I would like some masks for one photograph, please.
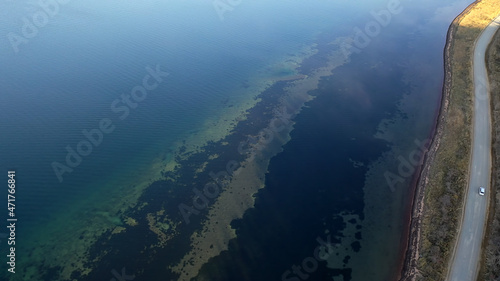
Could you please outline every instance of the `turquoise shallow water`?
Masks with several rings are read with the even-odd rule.
[[[24,19],[32,20],[33,15],[43,10],[36,1],[6,1],[1,13],[0,32],[4,35],[0,41],[0,107],[0,120],[8,120],[0,125],[3,134],[0,140],[1,170],[13,169],[17,171],[19,204],[16,212],[21,222],[17,235],[22,239],[37,234],[30,233],[56,219],[59,215],[80,207],[90,197],[105,203],[114,201],[106,195],[118,185],[134,185],[146,173],[156,158],[166,159],[176,143],[195,133],[209,128],[205,120],[223,115],[228,105],[235,105],[257,94],[243,91],[249,85],[257,88],[265,76],[282,76],[294,73],[280,64],[307,46],[344,36],[353,36],[353,27],[364,27],[371,19],[370,12],[386,8],[386,1],[319,1],[312,4],[304,1],[296,1],[292,4],[285,1],[244,1],[225,12],[222,20],[211,2],[177,1],[150,1],[138,3],[127,3],[90,1],[85,3],[74,1],[59,5],[59,11],[31,38],[20,45],[17,54],[7,38],[12,32],[22,36]],[[467,1],[424,2],[416,3],[402,1],[403,12],[355,58],[360,71],[372,68],[389,76],[398,68],[405,74],[394,79],[403,79],[413,90],[409,92],[418,101],[405,109],[416,128],[407,129],[412,136],[424,136],[430,128],[440,92],[441,55],[448,23],[466,5]],[[391,91],[407,91],[387,80],[383,91],[370,86],[370,77],[349,69],[353,73],[336,83],[323,83],[323,92],[338,94],[336,87],[340,84],[357,102],[345,105],[352,110],[372,110],[391,119],[402,94]],[[51,166],[53,162],[65,163],[67,154],[66,146],[76,147],[84,138],[82,130],[95,129],[103,118],[109,118],[116,127],[112,133],[104,135],[102,143],[59,181]],[[149,73],[145,68],[158,66],[169,75],[124,119],[110,108],[113,102],[142,82],[143,77]],[[335,109],[337,101],[330,99],[331,106],[316,107],[319,116],[335,117],[339,123],[357,124],[345,115],[320,114]],[[309,248],[305,247],[283,260],[283,268],[260,272],[265,276],[302,260]],[[307,234],[290,238],[297,243],[312,244],[324,225]],[[310,133],[305,131],[291,136],[298,141],[291,144],[309,151],[312,141],[299,142]],[[309,116],[298,125],[309,127],[326,125]],[[368,166],[371,158],[354,151],[343,160],[362,158]],[[352,143],[341,141],[331,149],[345,151]],[[406,193],[395,199],[403,206]],[[358,187],[362,185],[361,176],[354,173]],[[321,65],[321,60],[310,64],[311,70]],[[374,98],[384,99],[379,107]],[[402,134],[399,128],[393,130],[393,134]],[[256,209],[266,215],[270,210]],[[241,221],[241,229],[245,229],[245,221]],[[331,225],[340,223],[334,218]],[[399,56],[410,56],[405,61]],[[316,209],[308,209],[313,215]]]

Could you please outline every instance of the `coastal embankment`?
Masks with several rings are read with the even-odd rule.
[[[405,260],[401,274],[400,280],[444,280],[447,274],[449,262],[452,256],[455,243],[457,238],[463,210],[465,192],[467,185],[469,166],[471,154],[471,143],[473,100],[473,83],[472,60],[475,41],[483,30],[500,12],[498,1],[490,0],[475,1],[463,11],[451,24],[447,36],[447,41],[444,51],[444,66],[445,74],[441,107],[431,145],[425,157],[425,162],[418,179],[413,202],[410,227]]]

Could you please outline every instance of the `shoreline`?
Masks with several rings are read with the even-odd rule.
[[[427,138],[432,141],[431,142],[424,152],[423,157],[423,163],[417,167],[410,184],[410,192],[411,196],[408,201],[405,207],[405,214],[403,220],[404,227],[400,241],[400,251],[399,256],[401,257],[399,260],[398,266],[394,272],[392,280],[402,280],[403,275],[408,266],[407,262],[408,256],[408,249],[410,249],[410,244],[412,236],[415,235],[414,232],[419,231],[415,228],[419,227],[414,221],[415,211],[417,211],[420,216],[423,206],[422,204],[423,200],[423,196],[420,184],[421,179],[425,166],[428,160],[430,147],[434,140],[433,136],[435,136],[438,126],[438,121],[440,114],[440,109],[436,109],[436,120],[434,124],[433,129]],[[415,209],[415,205],[419,207],[419,209]],[[442,105],[442,98],[440,102]],[[417,239],[416,243],[418,243]]]
[[[434,127],[430,135],[431,141],[427,150],[425,150],[423,163],[415,174],[411,184],[412,192],[412,197],[408,209],[406,225],[403,238],[401,242],[403,246],[401,250],[401,257],[403,257],[397,270],[399,273],[394,280],[404,281],[415,280],[418,273],[417,265],[419,253],[421,225],[423,216],[426,185],[431,165],[435,157],[441,141],[446,120],[445,116],[449,105],[450,99],[452,75],[451,70],[450,50],[453,45],[454,36],[461,21],[477,4],[480,0],[471,4],[454,19],[450,25],[446,37],[446,43],[443,52],[443,64],[444,76],[439,109],[436,118]]]
[[[447,33],[443,59],[444,69],[444,77],[440,105],[434,128],[431,135],[431,142],[424,154],[424,162],[419,168],[414,177],[414,183],[412,183],[412,198],[409,205],[407,216],[409,219],[405,229],[406,239],[402,238],[402,243],[403,247],[401,251],[401,262],[398,268],[398,274],[394,280],[405,281],[416,280],[420,272],[418,267],[419,255],[421,244],[422,221],[424,217],[424,210],[430,207],[425,205],[425,195],[429,180],[429,174],[434,161],[443,138],[444,127],[447,125],[447,115],[449,108],[452,86],[452,63],[450,51],[453,49],[455,41],[454,37],[463,19],[473,11],[482,0],[476,0],[464,9],[451,23]]]
[[[451,89],[451,69],[450,50],[452,46],[452,41],[456,32],[459,23],[463,18],[477,3],[477,1],[471,4],[454,19],[450,25],[446,37],[446,42],[443,51],[443,64],[444,76],[442,89],[440,99],[440,104],[434,124],[433,128],[429,136],[431,141],[423,156],[423,164],[419,166],[413,177],[411,186],[411,190],[412,197],[409,201],[405,222],[406,226],[402,238],[401,258],[400,265],[397,270],[398,274],[394,280],[404,281],[409,280],[413,280],[418,271],[416,270],[418,258],[418,251],[422,217],[423,214],[425,193],[425,183],[427,182],[429,170],[437,151],[442,135],[444,125],[446,122],[445,113],[448,108]]]
[[[444,56],[443,55],[444,76],[439,108],[434,127],[431,134],[431,141],[428,148],[424,154],[424,161],[415,174],[412,186],[412,198],[408,207],[407,221],[402,241],[401,257],[403,257],[398,268],[398,275],[394,280],[404,281],[415,280],[418,273],[417,265],[418,261],[420,242],[420,236],[424,208],[425,190],[430,168],[440,144],[446,120],[445,116],[450,102],[451,84],[451,68],[450,51],[453,44],[453,39],[460,21],[477,5],[478,0],[466,7],[451,23],[446,34],[446,43],[443,50]]]

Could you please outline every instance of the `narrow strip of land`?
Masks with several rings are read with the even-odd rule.
[[[495,20],[486,27],[476,42],[475,47],[473,60],[474,74],[474,107],[472,160],[470,168],[470,175],[463,220],[461,226],[459,237],[457,242],[448,276],[448,280],[453,281],[471,281],[476,280],[478,272],[482,240],[484,236],[490,192],[491,166],[491,126],[490,93],[485,61],[485,56],[486,50],[494,35],[500,26],[500,15]],[[480,186],[485,187],[486,191],[485,196],[479,196],[478,191]]]

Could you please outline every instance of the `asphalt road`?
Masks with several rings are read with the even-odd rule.
[[[474,109],[474,129],[472,159],[469,182],[464,215],[459,236],[448,277],[448,281],[475,281],[478,273],[481,250],[481,245],[485,231],[487,210],[489,201],[491,172],[491,128],[490,95],[489,86],[485,64],[485,53],[488,46],[496,31],[500,26],[500,15],[483,32],[476,42],[474,53],[474,86],[475,90]],[[486,192],[485,196],[480,196],[478,190],[480,186],[486,187]]]

